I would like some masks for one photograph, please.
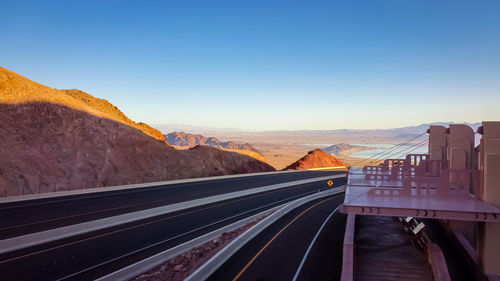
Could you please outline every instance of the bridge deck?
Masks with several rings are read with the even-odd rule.
[[[432,272],[430,267],[423,252],[415,248],[411,245],[410,238],[404,231],[401,225],[396,218],[391,217],[373,216],[356,216],[355,246],[355,251],[354,280],[360,281],[393,280],[404,280],[408,281],[417,280],[421,281],[432,280]]]
[[[445,219],[471,221],[479,221],[500,222],[500,209],[477,198],[474,195],[462,192],[449,191],[447,196],[440,196],[435,188],[427,188],[429,189],[417,188],[406,189],[402,185],[402,181],[380,180],[373,181],[365,179],[365,174],[361,172],[359,168],[351,168],[349,175],[349,181],[346,190],[346,194],[344,203],[341,208],[341,212],[352,214],[427,218],[436,219]]]

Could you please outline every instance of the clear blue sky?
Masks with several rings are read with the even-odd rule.
[[[201,126],[238,128],[246,130],[368,128],[388,128],[438,121],[500,120],[500,1],[400,1],[254,1],[66,1],[2,1],[0,13],[0,65],[40,83],[56,88],[77,88],[110,101],[135,120],[150,123],[181,123]]]

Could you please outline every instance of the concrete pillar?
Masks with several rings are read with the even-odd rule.
[[[446,132],[446,127],[442,126],[431,125],[428,131],[429,135],[429,142],[428,146],[429,158],[431,160],[441,160],[441,167],[436,166],[437,163],[433,163],[429,168],[429,172],[433,175],[437,175],[441,169],[447,169],[447,148],[449,135]]]
[[[481,177],[481,187],[478,191],[478,195],[482,200],[500,208],[500,122],[483,122],[483,126],[478,131],[483,135],[480,142],[479,161],[479,166]],[[500,275],[500,223],[481,223],[479,228],[478,247],[478,251],[479,261],[485,273],[490,274]]]
[[[478,162],[473,158],[477,156],[474,149],[475,134],[471,127],[463,124],[451,124],[447,132],[449,136],[447,151],[448,168],[451,172],[450,177],[450,183],[454,185],[457,188],[462,188],[471,193],[475,193],[475,188],[471,174],[460,174],[453,173],[453,170],[460,170],[473,169],[474,163]],[[452,230],[461,232],[471,245],[476,245],[477,237],[477,223],[471,222],[449,220],[448,225]]]
[[[448,168],[451,170],[469,169],[472,167],[474,152],[474,132],[471,127],[463,124],[451,124],[449,128],[449,143],[447,148],[448,162]]]

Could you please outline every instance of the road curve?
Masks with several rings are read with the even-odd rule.
[[[275,173],[267,175],[250,176],[234,178],[228,178],[175,184],[95,193],[32,200],[0,204],[0,214],[2,218],[0,222],[0,240],[27,234],[84,222],[176,203],[216,195],[264,186],[280,183],[344,173],[340,171],[305,171],[293,173]]]
[[[4,280],[54,280],[58,279],[75,280],[90,280],[104,275],[192,239],[246,217],[272,207],[316,192],[321,189],[329,188],[325,183],[309,183],[228,200],[142,220],[36,246],[0,255],[0,271]],[[336,180],[336,187],[345,184],[345,178]]]
[[[343,195],[337,195],[312,201],[290,212],[258,235],[237,252],[216,271],[212,274],[208,280],[230,280],[234,281],[253,280],[270,280],[277,281],[284,280],[289,281],[294,280],[340,280],[342,257],[342,247],[346,216],[334,211],[343,201]]]

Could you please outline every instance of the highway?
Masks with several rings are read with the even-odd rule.
[[[316,182],[274,190],[197,207],[100,230],[4,254],[0,255],[0,271],[4,280],[91,280],[143,259],[241,219],[264,210],[316,192],[329,187],[323,182]],[[346,183],[345,178],[335,180],[335,186],[340,186]],[[326,175],[322,171],[321,174],[307,173],[310,175]],[[272,180],[266,179],[268,184]]]
[[[216,271],[208,279],[213,281],[228,280],[237,281],[250,280],[270,280],[277,281],[284,280],[288,281],[303,280],[339,280],[342,266],[342,249],[345,226],[346,216],[334,210],[342,203],[344,198],[343,193],[330,197],[314,200],[295,209],[281,218],[250,241],[238,251]]]
[[[304,171],[293,173],[278,173],[266,175],[250,176],[181,183],[130,189],[66,196],[0,204],[0,214],[2,218],[0,222],[0,240],[27,234],[108,217],[176,203],[205,197],[275,184],[343,173],[339,171]]]

